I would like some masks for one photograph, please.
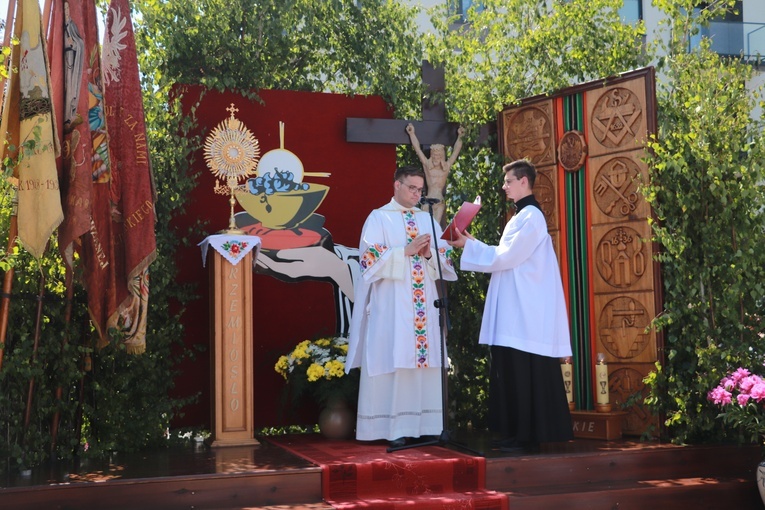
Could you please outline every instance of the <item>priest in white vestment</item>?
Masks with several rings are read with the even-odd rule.
[[[572,425],[560,365],[560,358],[572,355],[568,315],[558,264],[544,215],[532,191],[536,177],[536,168],[525,159],[504,165],[503,191],[516,205],[516,213],[506,225],[498,246],[490,246],[462,232],[450,245],[464,248],[460,261],[460,270],[491,273],[482,320],[479,343],[491,346],[489,401],[489,427],[496,437],[495,447],[507,451],[536,449],[540,442],[558,442],[573,439]]]
[[[438,224],[431,221],[430,215],[417,207],[423,192],[425,174],[421,168],[410,166],[397,169],[394,175],[394,196],[389,203],[371,212],[363,227],[359,247],[361,274],[354,291],[355,299],[349,334],[349,350],[346,371],[361,366],[356,436],[358,440],[389,440],[394,447],[402,446],[411,438],[440,435],[443,428],[443,404],[441,382],[442,358],[446,364],[446,353],[442,356],[439,310],[435,305],[437,298],[438,258],[444,281],[454,281],[457,276],[450,257],[452,251],[448,244],[440,239],[442,232]]]

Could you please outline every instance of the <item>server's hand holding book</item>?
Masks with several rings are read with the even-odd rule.
[[[481,197],[478,195],[473,203],[465,201],[461,206],[451,221],[442,234],[441,239],[448,241],[453,241],[459,236],[455,230],[456,229],[463,233],[471,223],[481,207]]]

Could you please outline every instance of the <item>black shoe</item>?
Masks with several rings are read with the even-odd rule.
[[[389,446],[392,448],[396,448],[401,447],[406,445],[406,438],[404,437],[400,437],[396,439],[389,441]]]
[[[540,453],[540,446],[538,442],[532,441],[519,441],[514,438],[505,438],[507,439],[496,440],[492,441],[492,449],[497,449],[502,452],[507,453]]]
[[[492,449],[512,449],[521,448],[523,445],[514,438],[505,438],[501,439],[491,440],[491,445]]]
[[[513,445],[500,446],[499,445],[498,450],[504,453],[525,453],[525,449],[522,445],[516,444],[511,444]]]

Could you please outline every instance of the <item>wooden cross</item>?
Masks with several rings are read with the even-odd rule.
[[[435,68],[427,61],[423,61],[422,68],[422,81],[427,87],[427,92],[422,101],[422,121],[415,121],[396,119],[362,118],[346,118],[346,140],[350,142],[383,143],[402,145],[411,143],[405,129],[408,123],[413,124],[418,139],[423,146],[438,144],[450,147],[456,139],[456,132],[460,124],[446,121],[445,108],[442,103],[435,103],[430,99],[433,93],[442,93],[445,88],[444,70]]]

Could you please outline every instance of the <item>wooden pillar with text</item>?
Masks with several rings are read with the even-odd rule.
[[[598,353],[603,353],[608,364],[608,387],[614,412],[629,399],[644,394],[643,378],[653,369],[661,351],[661,338],[649,325],[661,309],[663,296],[658,262],[653,258],[656,248],[651,242],[650,209],[637,187],[648,179],[648,168],[644,161],[647,138],[657,131],[654,68],[646,68],[610,78],[575,86],[550,95],[529,98],[518,105],[504,109],[499,116],[500,148],[507,161],[528,157],[539,172],[534,192],[544,212],[559,261],[569,311],[574,359],[574,397],[577,410],[588,411],[594,408],[595,364]],[[627,411],[623,426],[624,434],[641,434],[657,422],[638,400]]]
[[[211,338],[213,343],[211,353],[213,431],[211,439],[212,447],[225,446],[254,445],[260,443],[254,438],[253,357],[252,281],[252,252],[248,254],[234,266],[216,250],[210,250],[212,259],[210,268]]]

